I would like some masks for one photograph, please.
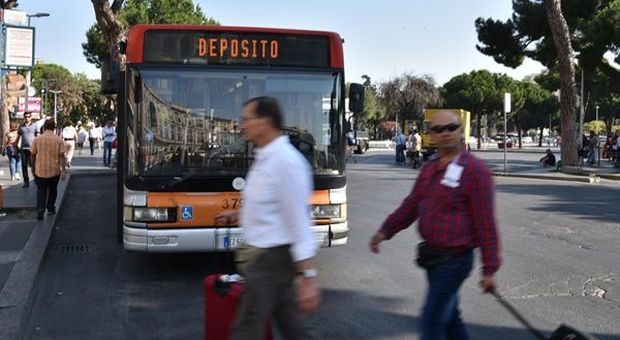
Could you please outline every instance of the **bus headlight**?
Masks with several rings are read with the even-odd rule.
[[[311,217],[320,219],[323,218],[341,218],[341,205],[315,205],[311,207]]]
[[[167,208],[133,208],[133,221],[140,222],[165,222],[169,221],[169,216],[170,216],[169,212]]]

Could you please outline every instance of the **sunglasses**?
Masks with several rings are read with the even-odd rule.
[[[436,125],[431,127],[430,130],[434,133],[441,133],[447,130],[450,132],[453,132],[462,126],[460,124],[450,123],[452,124],[442,125]]]

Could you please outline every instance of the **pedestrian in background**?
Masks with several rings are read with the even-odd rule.
[[[90,151],[90,155],[93,156],[94,154],[95,147],[97,142],[97,130],[96,126],[91,126],[88,131],[88,138]]]
[[[43,215],[46,209],[50,216],[56,213],[55,203],[57,196],[57,186],[60,179],[64,180],[66,175],[65,164],[66,164],[65,153],[66,144],[64,140],[55,134],[56,125],[54,121],[50,119],[45,121],[44,128],[44,133],[36,138],[33,142],[31,148],[31,163],[37,186],[37,220],[43,220]]]
[[[17,130],[20,125],[16,122],[11,122],[10,127],[10,131],[6,135],[3,144],[4,148],[2,154],[7,156],[9,161],[9,165],[10,179],[12,181],[21,179],[19,172],[21,168],[21,159],[19,151],[17,144],[18,136]]]
[[[88,134],[86,130],[81,123],[80,125],[79,123],[77,130],[78,137],[77,146],[79,151],[78,154],[82,156],[83,152],[84,145],[88,136]]]
[[[104,140],[103,161],[104,166],[110,166],[112,153],[112,145],[116,137],[116,130],[112,121],[108,121],[106,127],[104,127],[102,131]]]
[[[63,128],[62,132],[62,136],[66,145],[66,162],[67,160],[66,166],[70,168],[75,148],[76,143],[78,139],[77,131],[72,122],[69,122],[68,125]]]
[[[24,183],[22,187],[25,188],[29,187],[29,178],[28,167],[31,162],[30,159],[30,146],[39,132],[36,125],[32,123],[31,112],[24,112],[24,123],[19,126],[18,131],[18,138],[15,145],[19,145],[19,147],[22,165],[22,172]]]
[[[316,272],[313,267],[313,258],[317,252],[311,225],[308,203],[312,193],[312,178],[310,166],[303,155],[290,143],[288,136],[282,134],[283,114],[277,101],[268,97],[258,97],[244,103],[241,129],[245,140],[255,145],[255,159],[247,175],[247,183],[242,193],[243,203],[240,212],[227,210],[215,216],[219,223],[236,223],[238,214],[247,246],[236,255],[239,260],[244,261],[245,290],[232,332],[232,340],[256,339],[263,332],[268,319],[275,320],[286,339],[314,339],[310,325],[301,313],[314,311],[319,305],[319,293],[315,282]]]
[[[399,131],[398,132],[397,130],[395,138],[394,136],[395,150],[395,162],[398,164],[404,164],[406,160],[405,159],[406,140],[407,140],[406,136]]]
[[[379,246],[382,241],[391,239],[396,233],[409,227],[414,221],[419,220],[418,229],[423,242],[418,245],[417,263],[427,271],[428,289],[420,321],[421,340],[460,339],[470,339],[460,315],[458,296],[459,289],[470,273],[473,265],[473,249],[480,247],[482,256],[482,279],[480,283],[484,292],[492,292],[495,288],[494,274],[500,266],[498,233],[495,220],[494,187],[490,172],[483,162],[465,150],[461,142],[462,128],[459,117],[448,111],[441,111],[435,114],[431,122],[431,135],[437,146],[437,152],[422,168],[412,191],[395,211],[387,217],[382,226],[370,239],[370,251],[379,253]]]
[[[598,156],[599,142],[600,144],[599,138],[595,133],[594,131],[590,131],[590,136],[588,140],[588,147],[589,151],[587,160],[588,164],[592,165],[596,162],[599,157]]]
[[[97,149],[100,150],[102,149],[103,141],[103,128],[101,125],[97,125],[95,130],[96,136],[96,141]]]
[[[556,158],[555,156],[550,149],[546,149],[546,153],[539,161],[540,165],[544,167],[552,167],[556,165]]]
[[[422,140],[421,136],[417,130],[415,130],[412,137],[412,148],[411,146],[412,154],[412,167],[415,169],[419,168],[422,164],[421,158],[420,156],[421,150]]]

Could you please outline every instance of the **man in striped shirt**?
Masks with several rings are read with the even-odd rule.
[[[419,220],[418,227],[423,242],[419,248],[418,263],[427,270],[428,290],[420,321],[421,340],[458,339],[470,339],[461,317],[458,305],[458,292],[462,284],[469,275],[473,265],[473,248],[481,248],[482,260],[482,279],[480,283],[484,293],[495,289],[494,274],[500,267],[499,240],[495,217],[494,198],[494,187],[490,172],[484,163],[465,150],[461,142],[462,130],[460,118],[449,111],[439,111],[432,119],[431,134],[437,145],[438,153],[422,168],[412,191],[388,218],[370,240],[370,250],[375,253],[379,253],[379,244],[384,240],[389,240],[398,232],[409,227],[415,220]]]
[[[31,164],[37,186],[37,219],[42,220],[46,208],[50,216],[56,213],[55,204],[57,193],[57,186],[60,179],[64,180],[66,175],[65,166],[65,144],[62,138],[54,134],[56,124],[52,119],[48,119],[44,124],[44,133],[35,138],[30,148],[31,156]]]

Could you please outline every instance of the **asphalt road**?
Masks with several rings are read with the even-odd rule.
[[[40,275],[37,291],[25,338],[32,339],[203,339],[203,313],[202,278],[223,266],[214,264],[217,255],[195,254],[158,255],[128,253],[119,248],[115,241],[115,178],[110,175],[74,176]],[[620,214],[616,203],[620,186],[611,184],[587,184],[501,178],[497,180],[498,212],[502,235],[504,265],[498,275],[500,291],[530,318],[535,325],[548,333],[564,322],[603,339],[620,339]],[[349,165],[348,175],[349,219],[352,230],[348,246],[321,250],[317,259],[324,302],[314,320],[322,339],[413,339],[417,337],[416,325],[426,286],[423,272],[412,264],[418,239],[414,226],[383,245],[381,255],[369,254],[367,240],[389,212],[396,207],[411,188],[417,171],[389,164],[389,155],[370,155],[358,157],[359,163]],[[489,296],[481,295],[477,285],[479,276],[476,270],[462,289],[461,306],[473,339],[529,339],[527,332]]]

